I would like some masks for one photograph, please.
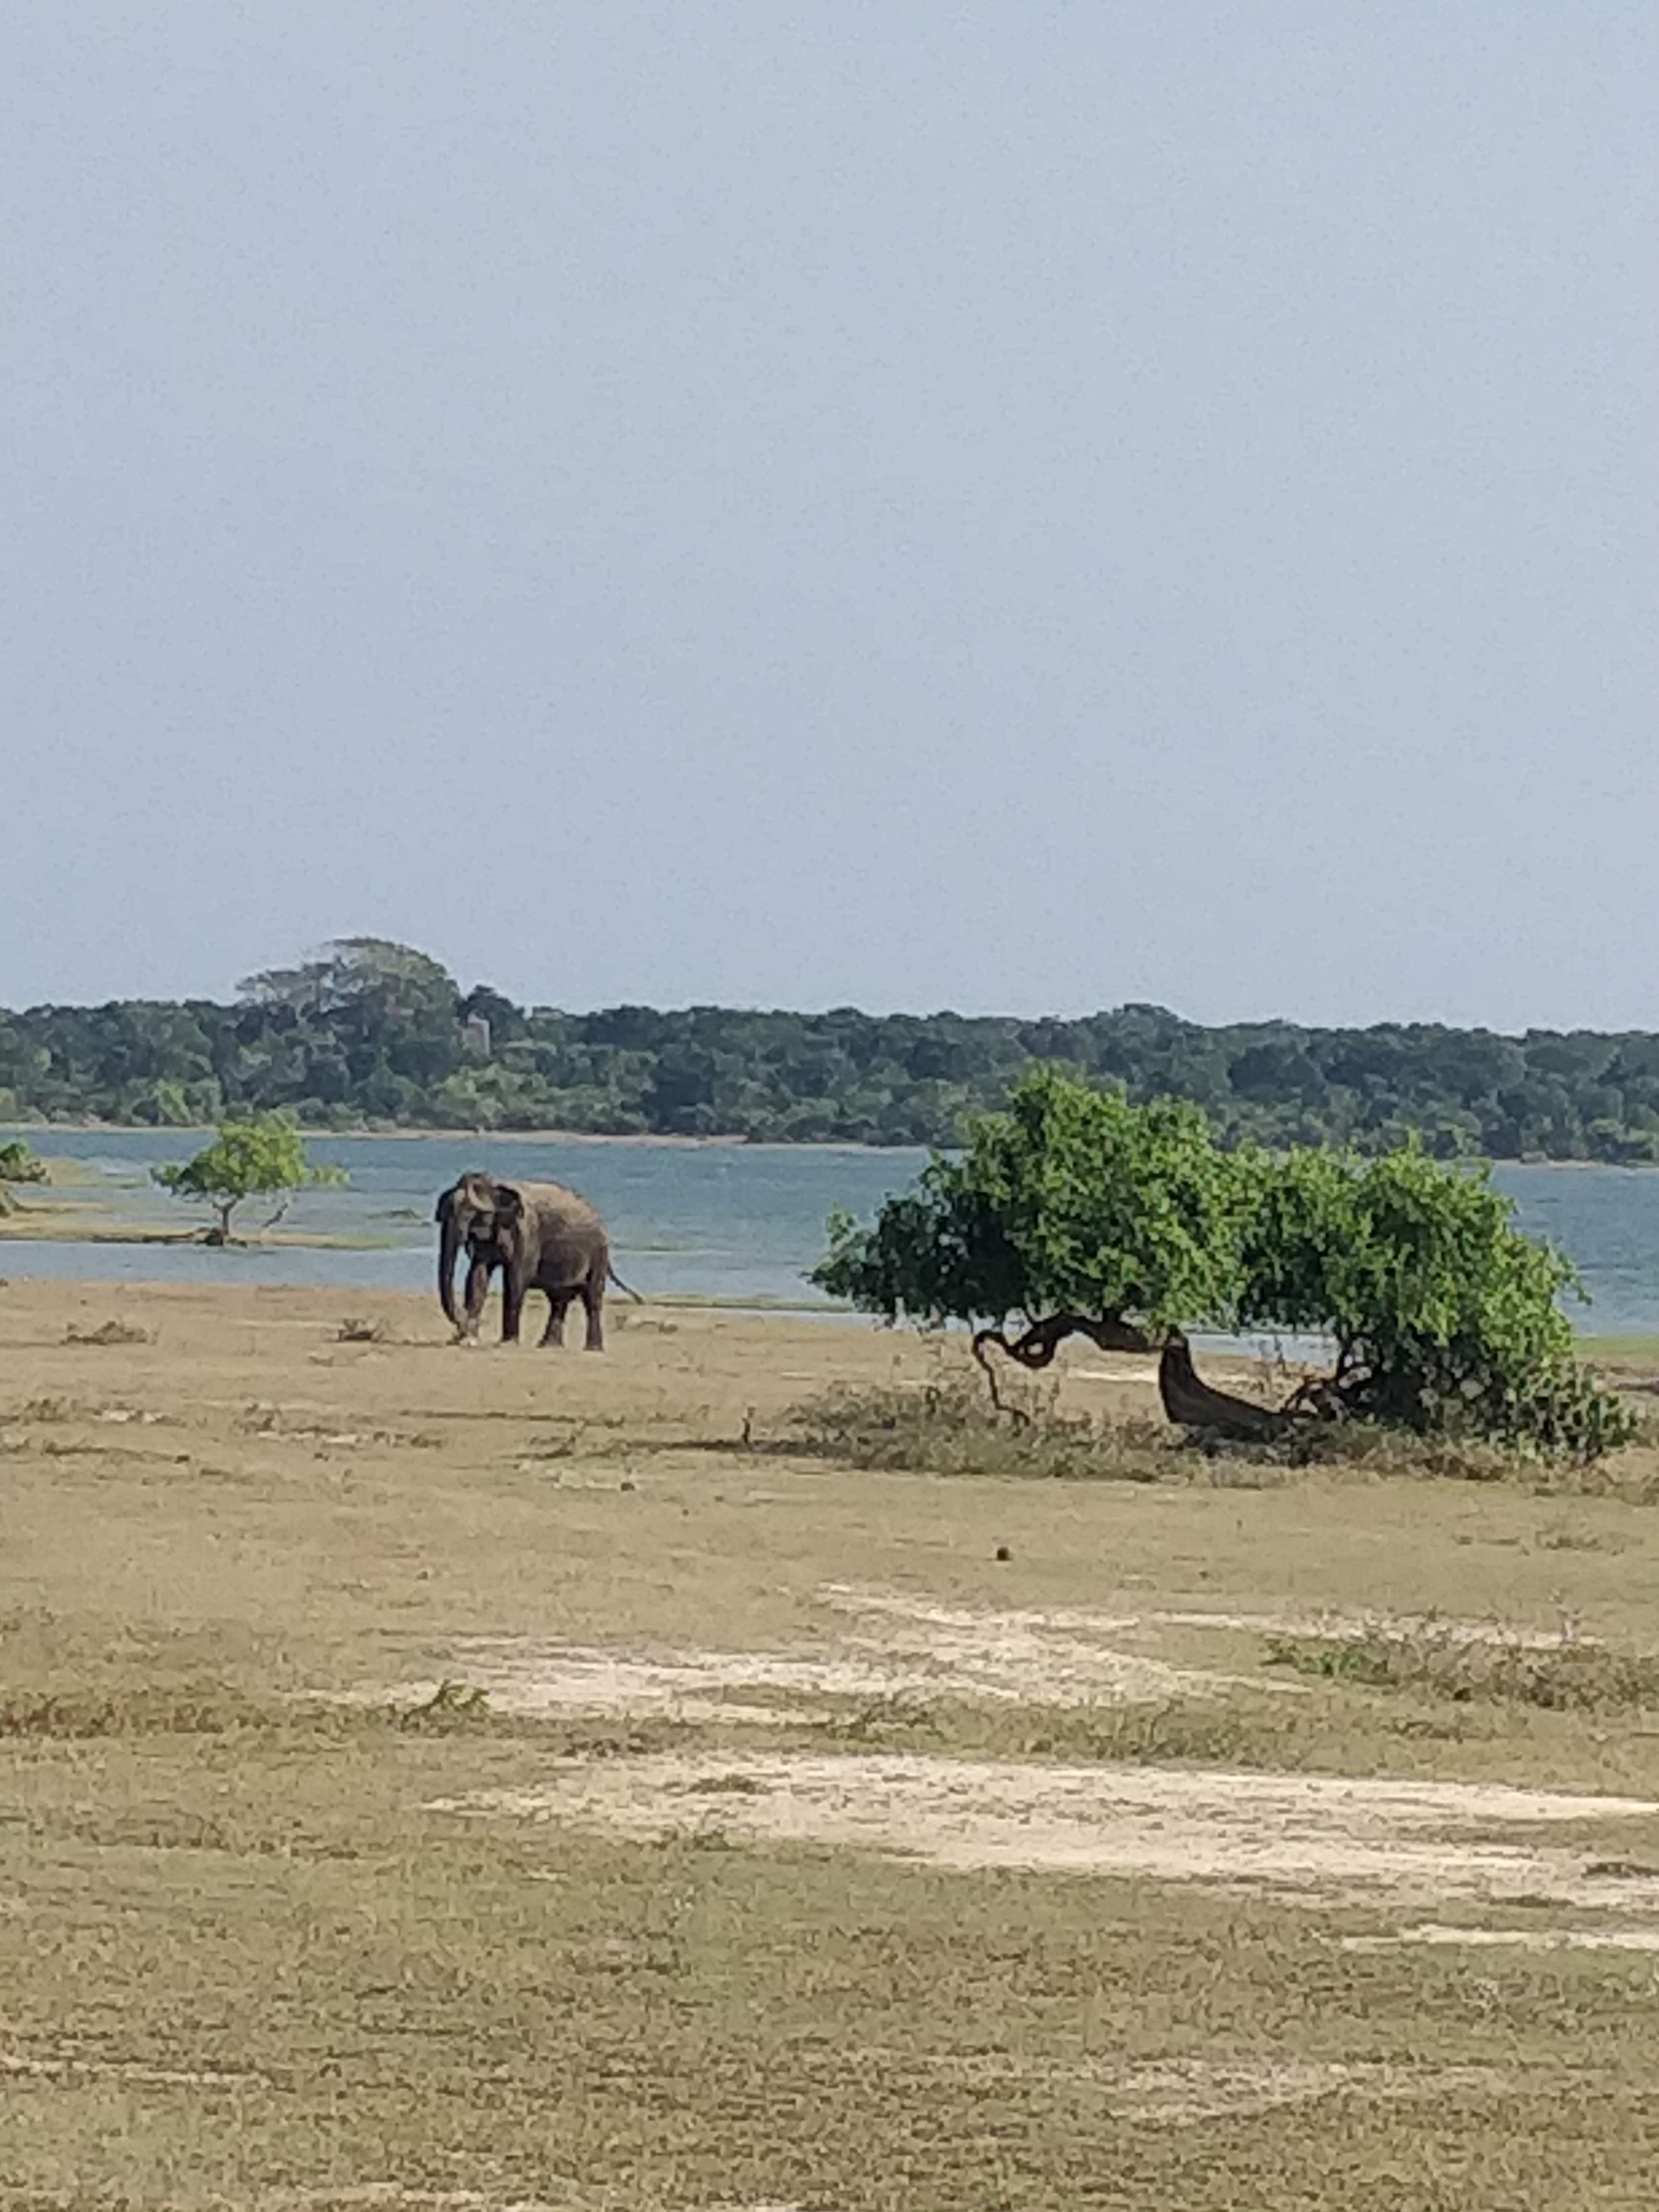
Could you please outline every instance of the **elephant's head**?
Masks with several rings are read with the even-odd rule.
[[[458,1329],[464,1326],[456,1304],[453,1275],[463,1245],[476,1255],[485,1248],[506,1263],[518,1236],[524,1209],[522,1195],[514,1186],[501,1182],[480,1171],[469,1171],[439,1197],[434,1216],[441,1228],[437,1285],[446,1318]]]

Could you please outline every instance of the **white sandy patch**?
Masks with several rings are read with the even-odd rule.
[[[822,1707],[780,1705],[768,1698],[940,1699],[1076,1705],[1164,1703],[1185,1696],[1220,1696],[1242,1683],[1238,1676],[1175,1665],[1123,1646],[1142,1632],[1138,1619],[1078,1611],[984,1610],[839,1585],[824,1589],[823,1601],[844,1625],[832,1637],[784,1651],[670,1650],[643,1652],[546,1644],[522,1638],[470,1638],[453,1646],[447,1673],[484,1692],[498,1711],[543,1715],[561,1712],[781,1722],[825,1715]],[[400,1683],[390,1694],[398,1703],[430,1698],[435,1680]],[[1272,1681],[1255,1686],[1299,1695],[1303,1686]]]
[[[168,2068],[140,2063],[101,2060],[88,2055],[70,2055],[40,2057],[0,2052],[0,2079],[7,2076],[57,2081],[113,2080],[148,2086],[203,2086],[241,2087],[265,2078],[251,2071],[234,2071],[212,2068]]]
[[[1383,1936],[1350,1936],[1343,1939],[1343,1948],[1359,1952],[1372,1952],[1411,1946],[1467,1949],[1516,1948],[1536,1952],[1569,1950],[1659,1953],[1659,1927],[1484,1929],[1452,1927],[1431,1923]]]
[[[1152,2124],[1190,2125],[1208,2120],[1253,2117],[1279,2107],[1304,2104],[1337,2094],[1360,2094],[1369,2100],[1424,2099],[1504,2088],[1504,2078],[1484,2068],[1413,2069],[1370,2063],[1217,2061],[1193,2058],[1160,2062],[1123,2069],[1103,2086],[1106,2101],[1122,2117]]]
[[[1159,1609],[1128,1613],[1074,1607],[987,1609],[853,1585],[829,1584],[818,1595],[836,1624],[829,1636],[783,1650],[665,1650],[635,1651],[507,1638],[463,1638],[451,1648],[447,1674],[483,1691],[497,1711],[540,1715],[568,1713],[776,1723],[829,1717],[816,1699],[991,1702],[1076,1706],[1168,1703],[1183,1698],[1220,1698],[1240,1686],[1283,1695],[1307,1695],[1306,1686],[1279,1676],[1246,1676],[1170,1662],[1145,1648],[1162,1632],[1205,1631],[1321,1637],[1427,1635],[1455,1644],[1505,1643],[1546,1650],[1573,1640],[1568,1632],[1521,1630],[1497,1622],[1382,1615],[1364,1616]],[[389,1693],[397,1703],[419,1702],[434,1694],[436,1680],[404,1681]]]
[[[927,1634],[955,1643],[964,1636],[994,1650],[1023,1645],[1040,1656],[1044,1671],[1103,1642],[1120,1643],[1147,1632],[1168,1629],[1329,1638],[1379,1635],[1403,1638],[1437,1637],[1455,1644],[1504,1643],[1540,1650],[1578,1640],[1570,1627],[1534,1631],[1495,1620],[1472,1620],[1431,1614],[1261,1612],[1158,1608],[1124,1610],[1060,1607],[995,1612],[945,1605],[914,1595],[849,1584],[828,1584],[819,1594],[830,1607],[862,1619],[866,1639],[878,1620],[885,1625],[886,1640],[897,1646]]]
[[[1413,2099],[1511,2088],[1513,2079],[1489,2068],[1416,2066],[1376,2063],[1297,2062],[1271,2056],[1185,2056],[1132,2064],[1088,2057],[1068,2063],[988,2052],[965,2057],[946,2053],[927,2062],[957,2081],[991,2089],[1007,2082],[1036,2083],[1086,2105],[1104,2106],[1120,2117],[1151,2124],[1188,2125],[1209,2120],[1247,2117],[1340,2094],[1359,2094],[1370,2100]]]
[[[566,1822],[641,1838],[714,1828],[742,1842],[852,1846],[955,1869],[998,1867],[1230,1885],[1312,1901],[1389,1898],[1418,1903],[1542,1897],[1577,1905],[1606,1904],[1607,1885],[1586,1873],[1583,1852],[1492,1831],[1659,1815],[1650,1802],[1462,1784],[1103,1766],[1070,1767],[894,1755],[715,1753],[557,1762],[542,1786],[447,1801],[434,1810]],[[1620,1882],[1620,1908],[1659,1916],[1659,1876]]]
[[[1379,1637],[1403,1640],[1431,1639],[1458,1645],[1496,1644],[1533,1650],[1552,1650],[1578,1642],[1594,1643],[1596,1639],[1582,1638],[1570,1626],[1551,1630],[1528,1629],[1498,1620],[1474,1620],[1430,1614],[1237,1613],[1203,1611],[1151,1610],[1137,1617],[1146,1626],[1249,1632],[1261,1635],[1332,1638]]]
[[[392,2181],[266,2191],[255,2201],[264,2212],[288,2212],[288,2209],[347,2207],[394,2208],[394,2212],[615,2212],[619,2202],[612,2190],[590,2189],[573,2179],[561,2185],[562,2192],[556,2198],[493,2196],[475,2189],[436,2189]],[[695,2212],[807,2212],[804,2204],[769,2201],[749,2204],[726,2201],[696,2209]],[[660,2200],[630,2199],[641,2212],[671,2212]]]
[[[398,2212],[578,2212],[594,2201],[585,2191],[553,2198],[492,2197],[471,2189],[439,2190],[389,2181],[264,2192],[256,2202],[270,2212],[289,2207],[392,2207]],[[577,2192],[579,2185],[572,2182],[571,2190]]]

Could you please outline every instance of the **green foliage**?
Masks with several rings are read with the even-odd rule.
[[[0,1144],[0,1183],[38,1183],[46,1181],[47,1170],[45,1163],[38,1158],[26,1142],[17,1139]]]
[[[1060,1311],[1125,1319],[1153,1330],[1231,1310],[1242,1290],[1237,1271],[1244,1183],[1237,1162],[1218,1149],[1199,1109],[1169,1098],[1134,1107],[1119,1092],[1100,1092],[1052,1070],[1038,1070],[1018,1084],[1006,1111],[978,1119],[960,1159],[935,1156],[915,1192],[889,1201],[872,1230],[861,1231],[844,1215],[830,1222],[831,1252],[811,1276],[819,1287],[892,1318],[994,1324]]]
[[[584,1014],[517,1006],[484,983],[465,994],[437,960],[388,939],[342,939],[307,962],[247,978],[237,1004],[135,1002],[0,1013],[0,1119],[82,1117],[180,1127],[289,1108],[308,1126],[516,1127],[951,1146],[975,1114],[1006,1108],[1014,1085],[1036,1065],[1063,1066],[1141,1104],[1167,1096],[1195,1103],[1226,1146],[1327,1144],[1376,1154],[1416,1131],[1431,1155],[1659,1161],[1659,1036],[1531,1032],[1521,1038],[1419,1025],[1321,1031],[1277,1023],[1206,1029],[1156,1006],[1130,1006],[1073,1020],[827,1013],[619,1006]],[[470,1013],[488,1020],[489,1054],[467,1051],[464,1024]]]
[[[1241,1255],[1247,1290],[1239,1313],[1245,1326],[1316,1330],[1335,1338],[1338,1357],[1332,1387],[1346,1414],[1425,1434],[1468,1435],[1588,1461],[1629,1440],[1635,1425],[1629,1409],[1575,1364],[1571,1327],[1559,1302],[1565,1293],[1583,1297],[1576,1273],[1564,1255],[1515,1228],[1511,1202],[1491,1188],[1486,1169],[1453,1169],[1410,1146],[1372,1161],[1305,1149],[1249,1166],[1257,1188]]]
[[[934,1157],[915,1190],[889,1201],[870,1228],[832,1218],[829,1255],[812,1274],[819,1287],[888,1318],[1001,1327],[1016,1315],[1028,1325],[1060,1315],[1128,1322],[1152,1334],[1194,1328],[1304,1330],[1335,1340],[1335,1371],[1309,1399],[1320,1412],[1426,1435],[1479,1437],[1547,1455],[1589,1461],[1629,1440],[1635,1425],[1627,1407],[1577,1365],[1560,1296],[1578,1287],[1569,1262],[1514,1228],[1511,1206],[1477,1172],[1432,1160],[1413,1145],[1370,1161],[1320,1149],[1222,1151],[1197,1109],[1174,1100],[1137,1105],[1048,1070],[1020,1083],[1007,1110],[975,1123],[961,1158]]]
[[[290,1121],[278,1115],[222,1124],[214,1140],[186,1163],[158,1166],[150,1171],[156,1183],[178,1197],[208,1202],[218,1216],[215,1241],[228,1241],[234,1207],[252,1196],[282,1196],[285,1211],[288,1196],[302,1188],[343,1183],[348,1179],[341,1168],[309,1163],[301,1132]]]

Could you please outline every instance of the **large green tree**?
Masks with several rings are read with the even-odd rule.
[[[1169,1098],[1135,1107],[1117,1091],[1099,1091],[1052,1070],[1037,1071],[1018,1085],[1006,1111],[977,1118],[961,1157],[936,1154],[914,1192],[892,1199],[868,1230],[842,1214],[831,1218],[830,1255],[812,1273],[819,1286],[888,1317],[971,1324],[977,1352],[995,1345],[1030,1367],[1046,1366],[1066,1336],[1081,1334],[1103,1347],[1146,1348],[1155,1335],[1198,1317],[1230,1313],[1237,1303],[1244,1187],[1235,1162],[1218,1148],[1198,1108]]]
[[[1515,1229],[1510,1206],[1480,1174],[1431,1159],[1413,1145],[1372,1161],[1320,1148],[1222,1150],[1198,1109],[1173,1099],[1133,1103],[1049,1070],[1020,1083],[1006,1111],[979,1118],[960,1157],[936,1155],[914,1190],[890,1200],[869,1227],[832,1217],[828,1255],[812,1274],[818,1285],[889,1320],[968,1323],[981,1364],[997,1349],[1029,1368],[1046,1367],[1066,1337],[1080,1334],[1108,1349],[1183,1346],[1188,1328],[1300,1330],[1331,1339],[1335,1360],[1329,1375],[1298,1392],[1291,1414],[1368,1419],[1418,1431],[1471,1434],[1546,1453],[1593,1457],[1629,1437],[1627,1410],[1577,1367],[1560,1296],[1578,1287],[1568,1261]]]

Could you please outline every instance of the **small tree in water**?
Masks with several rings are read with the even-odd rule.
[[[153,1168],[152,1180],[178,1197],[207,1202],[217,1215],[216,1225],[207,1232],[207,1242],[222,1245],[231,1242],[231,1219],[236,1207],[249,1197],[279,1197],[277,1210],[264,1225],[269,1228],[283,1217],[294,1194],[302,1188],[343,1184],[349,1180],[343,1169],[309,1162],[302,1137],[296,1126],[282,1116],[270,1115],[220,1125],[215,1139],[188,1162]]]
[[[1105,1349],[1164,1349],[1185,1359],[1184,1329],[1294,1328],[1327,1335],[1337,1347],[1334,1372],[1297,1392],[1284,1418],[1359,1419],[1426,1433],[1474,1435],[1541,1455],[1592,1459],[1628,1440],[1634,1425],[1627,1407],[1577,1367],[1560,1295],[1580,1288],[1569,1261],[1515,1229],[1510,1205],[1477,1173],[1434,1162],[1411,1146],[1370,1162],[1323,1150],[1222,1152],[1197,1108],[1169,1098],[1139,1106],[1049,1070],[1022,1081],[1006,1111],[976,1120],[960,1157],[935,1156],[915,1190],[888,1200],[872,1227],[832,1217],[830,1254],[811,1275],[819,1286],[891,1320],[967,1323],[988,1376],[994,1351],[1031,1370],[1048,1366],[1067,1336],[1080,1335]],[[1206,1392],[1219,1413],[1251,1410]]]

